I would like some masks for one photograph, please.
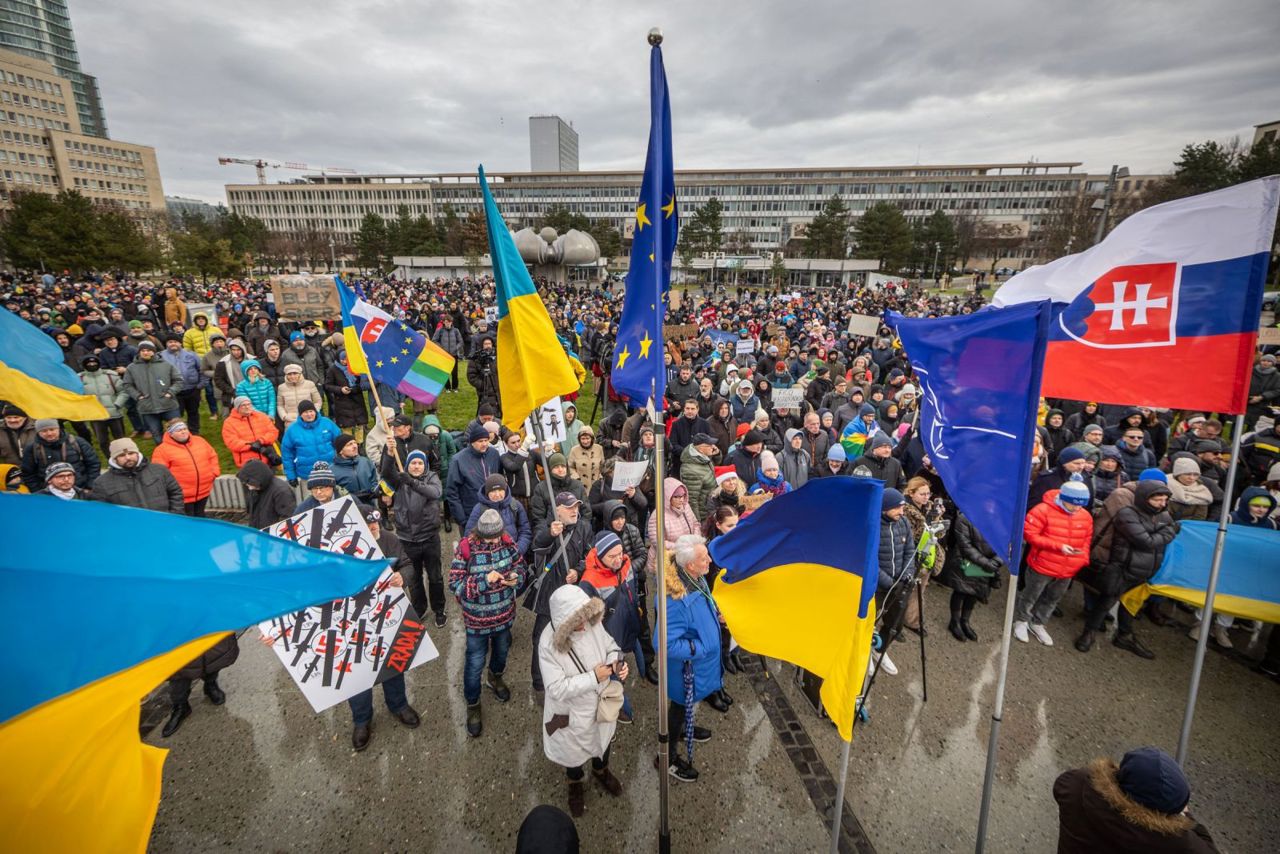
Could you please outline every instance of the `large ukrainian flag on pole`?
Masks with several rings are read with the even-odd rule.
[[[0,597],[16,620],[10,634],[27,640],[12,644],[0,663],[0,758],[0,818],[6,850],[41,852],[84,851],[144,852],[159,802],[164,751],[139,740],[140,700],[230,631],[319,602],[353,595],[371,582],[387,565],[309,548],[238,525],[85,501],[64,501],[52,497],[0,494],[0,512],[9,532],[0,559]],[[50,538],[49,531],[130,532],[131,537],[101,537],[91,556],[61,549]],[[133,544],[139,535],[153,555],[181,556],[176,559],[140,558]]]
[[[518,430],[531,413],[553,398],[578,392],[580,385],[548,314],[489,190],[483,167],[479,166],[478,177],[483,196],[490,254],[494,274],[498,313],[497,368],[502,408],[502,421],[509,429]]]
[[[19,407],[32,418],[54,418],[81,421],[107,420],[108,416],[100,402],[94,396],[86,395],[78,375],[64,364],[62,353],[53,339],[6,309],[0,308],[0,398]]]
[[[673,167],[670,110],[667,84],[660,45],[654,44],[651,49],[650,77],[651,99],[651,126],[644,174],[635,214],[635,227],[610,381],[616,391],[628,397],[634,406],[642,406],[652,396],[660,408],[665,391],[663,324],[670,285],[671,260],[678,233],[678,214]]]
[[[845,741],[851,740],[857,697],[866,676],[875,619],[874,595],[879,572],[878,553],[883,482],[867,478],[836,477],[813,480],[796,491],[773,498],[743,520],[733,531],[712,541],[711,556],[725,570],[714,586],[714,597],[734,638],[747,650],[793,663],[822,677],[821,702]]]

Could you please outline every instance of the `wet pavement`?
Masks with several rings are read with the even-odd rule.
[[[504,705],[485,692],[483,737],[468,739],[460,686],[465,637],[454,603],[446,629],[430,631],[442,657],[409,673],[409,696],[424,722],[412,732],[395,720],[377,698],[372,744],[362,755],[352,752],[350,715],[345,704],[315,715],[270,651],[245,636],[239,661],[219,679],[229,698],[220,709],[192,689],[193,714],[174,737],[162,740],[157,726],[145,740],[172,749],[165,765],[163,795],[151,841],[151,851],[300,850],[507,852],[528,809],[543,802],[566,808],[564,772],[542,756],[539,707],[529,684],[532,615],[521,609],[506,677],[514,696]],[[927,593],[929,701],[922,704],[918,639],[910,633],[890,650],[900,675],[880,677],[872,691],[870,725],[858,729],[852,749],[843,851],[972,851],[995,681],[1000,603],[978,608],[972,621],[982,640],[961,645],[945,633],[943,613],[949,591],[939,588]],[[1175,749],[1194,645],[1182,631],[1140,623],[1142,637],[1159,657],[1147,663],[1102,641],[1086,656],[1070,647],[1079,623],[1078,592],[1064,602],[1067,616],[1050,624],[1057,646],[1014,644],[989,845],[992,852],[1053,851],[1057,835],[1052,783],[1061,770],[1147,743]],[[832,726],[815,715],[792,680],[795,668],[771,661],[726,683],[737,701],[726,716],[700,706],[697,722],[714,730],[712,742],[696,746],[697,784],[670,784],[674,851],[824,851],[840,743]],[[1280,849],[1280,685],[1251,673],[1239,658],[1210,649],[1190,758],[1193,814],[1206,823],[1224,852],[1268,852]],[[586,851],[644,851],[656,847],[657,774],[653,768],[656,690],[633,675],[637,723],[619,727],[610,765],[627,789],[615,800],[587,779],[587,813],[577,823]],[[153,703],[143,726],[164,718]]]

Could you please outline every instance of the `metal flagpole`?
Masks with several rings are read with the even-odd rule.
[[[839,832],[841,825],[851,744],[850,739],[843,742],[841,758],[840,774],[836,796],[836,802],[834,807],[831,833],[830,854],[838,854],[839,846]]]
[[[1003,714],[1009,655],[1012,636],[1012,628],[1017,592],[1017,577],[1010,574],[1007,580],[1008,589],[1004,619],[997,686],[987,756],[975,850],[979,854],[984,852],[995,775],[999,732]],[[1018,544],[1009,567],[1016,567],[1021,559],[1021,525],[1017,525],[1019,535]]]
[[[1230,464],[1226,482],[1205,598],[1191,676],[1186,709],[1183,720],[1175,759],[1179,765],[1185,765],[1204,660],[1212,626],[1213,608],[1221,566],[1231,508],[1231,497],[1233,493],[1239,460],[1245,415],[1241,413],[1237,415],[1234,423]]]
[[[659,773],[659,851],[666,854],[671,851],[671,843],[668,811],[669,789],[669,739],[674,736],[668,731],[667,648],[667,597],[665,589],[665,573],[666,553],[664,519],[665,444],[664,408],[656,404],[656,379],[651,386],[655,401],[655,446],[654,461],[656,485],[654,514],[655,524],[655,538],[654,547],[658,560],[655,568],[657,608],[657,628],[656,637],[659,690],[658,695],[658,750],[657,761]]]

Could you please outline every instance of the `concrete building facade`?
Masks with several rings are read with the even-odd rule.
[[[69,94],[79,120],[80,132],[86,135],[107,138],[108,132],[103,105],[96,78],[82,71],[67,3],[62,0],[1,0],[0,5],[0,49],[10,50],[51,64],[61,79],[69,83]]]
[[[529,124],[531,172],[577,172],[579,168],[579,141],[577,132],[571,126],[558,116],[530,116]]]
[[[151,147],[113,140],[83,132],[70,81],[60,76],[52,63],[0,49],[0,210],[9,206],[11,194],[26,191],[56,193],[64,189],[78,191],[95,202],[114,203],[136,213],[165,210],[165,203],[155,150]]]

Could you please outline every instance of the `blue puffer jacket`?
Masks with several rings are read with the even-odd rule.
[[[333,456],[332,467],[337,484],[358,497],[367,498],[376,489],[379,479],[377,469],[367,457],[359,454],[351,460],[340,455]]]
[[[478,501],[485,479],[490,475],[503,473],[500,456],[497,450],[490,446],[483,454],[477,454],[469,444],[461,450],[451,459],[447,473],[445,489],[445,497],[450,514],[460,525],[465,525]]]
[[[914,568],[915,544],[913,540],[910,524],[905,514],[894,521],[882,513],[879,552],[878,590],[884,591],[890,589],[895,583],[910,578]]]
[[[722,688],[722,668],[720,658],[720,629],[714,606],[702,589],[690,589],[681,578],[673,561],[666,569],[666,582],[668,631],[668,658],[671,663],[667,674],[669,698],[683,705],[686,699],[684,680],[685,662],[692,662],[694,703]]]
[[[264,375],[260,376],[257,382],[252,382],[248,377],[248,368],[256,368],[262,373],[261,363],[254,359],[247,359],[240,363],[241,370],[246,377],[237,384],[234,395],[248,397],[254,409],[273,419],[276,417],[276,388]]]
[[[484,510],[492,508],[496,510],[502,518],[505,532],[511,537],[520,555],[526,555],[532,540],[532,530],[527,512],[523,506],[508,494],[498,503],[481,494],[468,519],[462,532],[464,536],[472,531]]]
[[[308,422],[300,418],[285,430],[281,449],[286,480],[306,479],[315,463],[322,460],[328,462],[334,457],[333,442],[342,432],[332,420],[322,415],[317,415],[316,421]]]

